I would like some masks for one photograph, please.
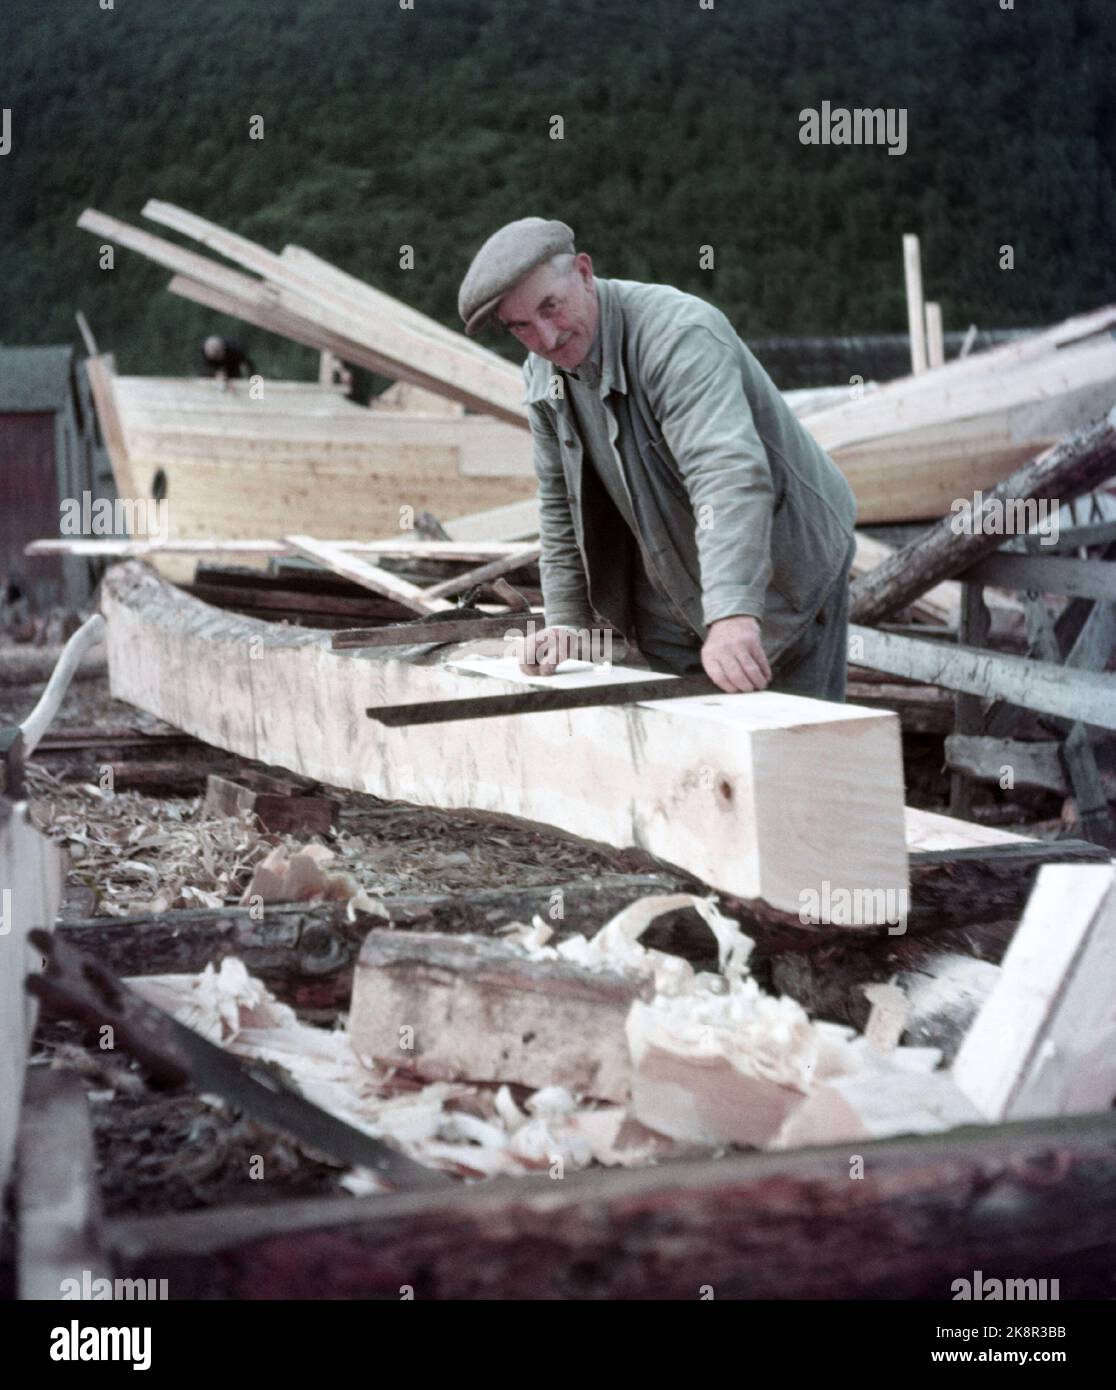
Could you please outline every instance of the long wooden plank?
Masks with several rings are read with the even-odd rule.
[[[1085,670],[1069,670],[1065,666],[958,645],[923,641],[850,624],[850,660],[869,668],[989,699],[1006,700],[1020,707],[1116,730],[1116,676]]]
[[[155,553],[194,555],[232,555],[249,554],[262,557],[282,557],[297,553],[283,540],[247,539],[242,540],[173,538],[165,541],[131,541],[113,538],[45,538],[29,542],[23,553],[30,555],[62,554],[106,558],[139,558]],[[481,563],[520,554],[524,548],[505,542],[410,541],[331,539],[321,542],[333,548],[356,554],[376,555],[384,558],[471,562]]]
[[[548,824],[608,845],[640,846],[732,895],[799,914],[805,892],[868,890],[882,898],[907,886],[901,750],[896,716],[783,695],[715,696],[661,706],[582,710],[492,721],[481,734],[448,726],[388,730],[363,717],[367,705],[505,692],[538,683],[514,670],[514,660],[496,664],[500,677],[376,656],[331,653],[327,637],[296,628],[279,628],[214,609],[162,583],[146,566],[133,563],[112,568],[103,586],[112,692],[217,746],[336,785],[421,804],[496,812]],[[577,684],[599,679],[581,667],[551,681]]]
[[[1043,866],[1021,922],[1003,959],[1001,976],[962,1045],[952,1069],[955,1081],[985,1115],[996,1121],[1088,1113],[1108,1109],[1116,1096],[1116,1015],[1112,1003],[1112,983],[1116,973],[1116,867],[1110,864]]]
[[[406,581],[377,566],[372,565],[312,537],[303,535],[291,535],[283,538],[295,552],[315,561],[330,571],[374,592],[393,599],[421,614],[437,612],[451,609],[455,606],[445,599],[429,598],[422,588]]]

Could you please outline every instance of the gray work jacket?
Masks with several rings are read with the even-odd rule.
[[[610,432],[631,497],[641,558],[655,584],[669,595],[699,639],[717,618],[749,613],[761,620],[764,650],[773,661],[814,617],[839,578],[855,527],[856,501],[840,470],[796,418],[769,377],[721,312],[704,301],[668,286],[598,278],[601,344],[601,390],[610,418]],[[523,365],[540,501],[541,576],[547,623],[591,628],[598,616],[622,632],[633,634],[630,604],[632,540],[587,459],[559,370],[532,353]]]

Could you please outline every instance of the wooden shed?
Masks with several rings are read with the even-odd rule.
[[[68,557],[25,558],[23,551],[30,539],[59,535],[60,505],[67,497],[80,500],[86,490],[93,496],[111,495],[111,473],[97,437],[96,419],[85,373],[78,370],[72,346],[33,347],[0,346],[0,474],[3,505],[0,509],[0,574],[5,602],[25,598],[36,611],[59,605],[79,608],[89,597],[92,579],[90,565],[86,560]]]

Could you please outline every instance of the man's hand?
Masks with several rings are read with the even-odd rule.
[[[771,671],[761,643],[759,622],[753,616],[732,616],[710,623],[701,653],[702,664],[707,675],[726,693],[764,690],[771,680]]]
[[[554,674],[562,660],[579,657],[581,650],[580,633],[575,629],[558,626],[545,628],[533,635],[527,634],[523,641],[520,668],[526,674],[549,676]]]

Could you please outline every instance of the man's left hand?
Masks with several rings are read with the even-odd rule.
[[[755,617],[742,615],[723,618],[710,624],[701,653],[702,664],[707,675],[726,693],[745,693],[764,689],[771,681],[771,672],[760,638],[760,624]]]

